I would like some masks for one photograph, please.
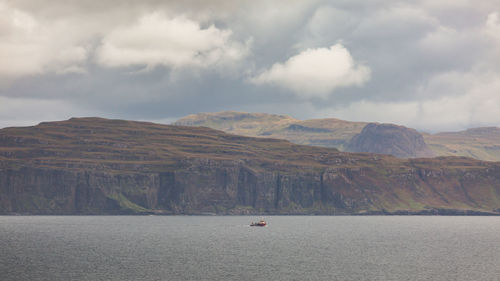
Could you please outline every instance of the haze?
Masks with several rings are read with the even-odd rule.
[[[303,119],[332,117],[354,121],[374,121],[395,123],[431,132],[459,130],[479,126],[500,126],[500,7],[497,1],[224,1],[0,1],[0,127],[38,124],[42,121],[67,119],[74,116],[96,116],[168,123],[191,113],[230,110],[284,114]]]

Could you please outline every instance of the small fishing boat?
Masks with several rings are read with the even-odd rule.
[[[267,222],[266,222],[262,219],[258,222],[253,222],[249,225],[252,226],[258,226],[262,227],[267,226]]]

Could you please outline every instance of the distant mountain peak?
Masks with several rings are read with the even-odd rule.
[[[367,152],[385,154],[389,154],[401,158],[434,157],[434,153],[428,148],[424,140],[423,136],[414,129],[404,127],[392,124],[384,124],[370,123],[364,127],[360,134],[357,135],[352,138],[347,147],[347,151],[354,152]]]
[[[204,127],[175,126],[142,122],[96,118],[76,118],[71,120],[44,123],[37,126],[0,129],[0,214],[212,214],[327,214],[500,214],[500,163],[478,161],[470,158],[447,157],[409,160],[367,153],[344,153],[335,149],[298,145],[280,139],[243,137]],[[369,124],[364,131],[391,133],[400,137],[414,137],[414,130],[395,125]],[[300,136],[310,128],[318,128],[310,125],[309,127],[297,127],[290,133]],[[316,136],[328,136],[329,132],[308,132]]]
[[[301,144],[336,148],[342,151],[346,151],[353,137],[362,132],[363,128],[375,130],[373,133],[379,134],[378,139],[386,142],[377,146],[373,142],[369,147],[357,148],[361,151],[379,153],[386,153],[405,158],[438,156],[465,156],[483,160],[500,161],[500,127],[488,127],[472,128],[464,131],[430,134],[420,133],[413,129],[391,124],[383,124],[375,123],[371,124],[364,122],[355,122],[332,118],[301,120],[295,119],[289,116],[263,113],[253,113],[231,111],[195,114],[180,119],[173,125],[202,126],[220,130],[234,134],[257,137],[267,137],[287,140],[297,144]],[[395,138],[398,134],[394,133],[399,131],[399,138]],[[415,139],[409,138],[412,134]]]

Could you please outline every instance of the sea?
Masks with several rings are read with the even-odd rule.
[[[261,218],[249,216],[0,216],[0,280],[500,280],[500,217],[462,216],[265,216],[268,227],[249,227],[250,223]]]

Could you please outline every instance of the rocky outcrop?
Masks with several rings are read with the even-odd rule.
[[[203,126],[220,130],[234,134],[258,137],[269,137],[288,140],[294,143],[299,144],[336,148],[342,151],[358,151],[378,153],[389,153],[397,157],[409,158],[414,157],[447,156],[464,156],[486,161],[500,161],[500,128],[494,127],[474,128],[459,132],[452,132],[432,134],[419,133],[407,128],[396,126],[392,129],[405,131],[409,130],[411,134],[417,134],[418,140],[405,139],[408,132],[399,132],[399,139],[394,139],[393,143],[383,143],[377,144],[373,141],[366,147],[348,149],[349,142],[355,135],[359,134],[368,123],[347,121],[331,118],[306,120],[302,121],[286,116],[261,113],[230,112],[206,113],[195,114],[180,119],[173,124],[188,126]],[[427,148],[417,148],[421,141],[418,135],[422,135]],[[392,132],[386,131],[380,140],[389,142],[388,138]],[[398,149],[394,144],[404,146]]]
[[[1,171],[1,210],[3,214],[136,214],[144,213],[171,214],[392,214],[448,214],[483,212],[497,213],[500,196],[489,197],[500,190],[500,172],[498,168],[473,172],[444,169],[436,170],[414,168],[403,171],[392,171],[387,175],[379,174],[374,168],[328,168],[321,171],[307,171],[295,173],[272,171],[254,171],[243,163],[196,159],[189,167],[175,171],[159,173],[108,173],[96,171],[75,171],[27,168]]]
[[[361,132],[352,138],[347,146],[346,151],[353,152],[366,152],[392,155],[399,158],[433,157],[434,153],[428,148],[424,140],[423,136],[413,129],[408,128],[391,124],[381,124],[371,123],[366,125]]]
[[[498,214],[500,207],[500,163],[478,161],[467,158],[446,158],[402,160],[383,155],[344,153],[331,149],[294,145],[285,141],[240,137],[205,128],[178,127],[139,122],[90,118],[43,124],[29,128],[13,128],[0,130],[0,214],[7,214]]]

